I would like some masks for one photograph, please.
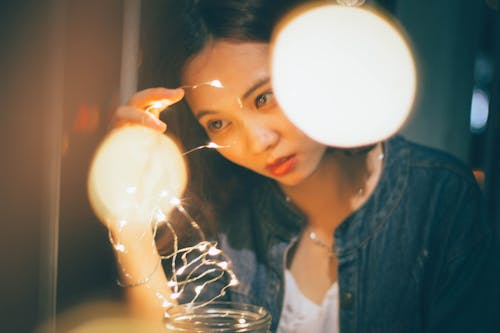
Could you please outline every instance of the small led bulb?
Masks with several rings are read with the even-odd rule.
[[[228,267],[228,263],[224,261],[217,263],[217,267],[218,266],[224,270],[226,270]]]
[[[183,274],[186,268],[186,266],[183,266],[176,271],[176,275],[179,276]]]
[[[213,80],[208,83],[208,84],[213,87],[219,88],[223,88],[223,86],[221,82],[219,81],[221,80]]]
[[[172,293],[170,296],[171,299],[175,300],[179,298],[181,293],[182,292],[178,292],[176,293]]]
[[[205,286],[201,285],[194,288],[194,289],[197,295],[199,295],[204,288],[204,287]]]
[[[221,252],[221,250],[220,250],[215,247],[212,247],[208,250],[208,254],[211,256],[215,256],[220,254]]]
[[[160,100],[152,102],[150,105],[146,107],[145,111],[150,113],[156,117],[157,118],[158,118],[161,111],[168,107],[169,103],[172,103],[168,100],[164,99],[162,100]]]

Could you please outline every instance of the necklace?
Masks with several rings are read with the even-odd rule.
[[[319,239],[317,235],[314,231],[310,231],[308,234],[310,240],[311,239],[312,240],[314,244],[323,248],[327,250],[328,252],[329,257],[334,257],[335,255],[335,253],[333,249],[333,245],[330,245],[323,241]]]

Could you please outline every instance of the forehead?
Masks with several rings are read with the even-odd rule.
[[[185,84],[194,84],[219,79],[224,86],[240,89],[239,85],[243,85],[248,84],[248,81],[255,77],[262,77],[263,74],[269,73],[269,45],[266,43],[248,42],[216,41],[209,44],[189,61],[184,69],[182,78]]]

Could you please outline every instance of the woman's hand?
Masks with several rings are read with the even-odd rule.
[[[184,91],[181,89],[171,89],[160,87],[155,88],[151,88],[140,91],[134,94],[126,104],[117,108],[112,118],[110,125],[111,128],[116,128],[126,124],[141,124],[162,132],[166,131],[167,125],[158,118],[160,112],[169,106],[176,103],[182,99],[184,95]]]

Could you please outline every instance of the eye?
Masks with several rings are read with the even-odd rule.
[[[272,91],[268,91],[266,92],[261,94],[256,97],[254,103],[256,108],[258,109],[268,105],[274,100],[274,96]]]
[[[213,121],[208,121],[206,126],[208,131],[216,132],[221,130],[227,126],[228,125],[228,121],[220,120],[211,120]]]

